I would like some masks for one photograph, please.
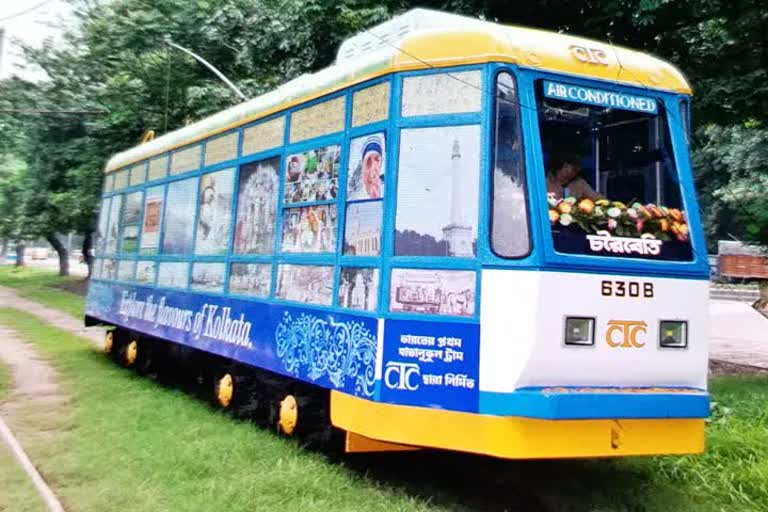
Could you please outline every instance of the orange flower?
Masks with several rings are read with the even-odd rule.
[[[577,206],[578,206],[579,210],[580,210],[588,214],[592,213],[595,207],[595,203],[590,199],[589,198],[585,198],[580,201]]]
[[[572,211],[572,204],[566,201],[562,201],[558,206],[558,210],[562,213],[565,214],[573,212]]]
[[[661,219],[659,223],[661,231],[665,232],[669,231],[670,227],[670,222],[666,219]]]
[[[549,209],[549,218],[551,223],[555,223],[559,220],[560,216],[560,215],[557,210],[553,209]]]
[[[674,221],[678,222],[682,221],[683,217],[682,213],[679,209],[673,208],[669,210],[669,215]]]

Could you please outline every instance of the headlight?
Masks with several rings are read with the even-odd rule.
[[[566,317],[565,322],[565,326],[564,341],[566,345],[570,345],[587,346],[594,345],[594,327],[595,319],[587,317]]]
[[[660,322],[659,333],[659,343],[661,347],[670,348],[687,348],[687,321],[675,321],[663,320]]]

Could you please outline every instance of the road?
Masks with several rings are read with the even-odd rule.
[[[733,301],[710,300],[710,338],[709,342],[710,358],[743,364],[768,368],[768,319],[750,307],[748,303]]]
[[[38,259],[33,259],[29,257],[25,257],[25,264],[30,267],[38,268],[42,268],[58,272],[59,266],[58,258]],[[80,276],[85,277],[87,274],[87,267],[84,263],[80,263],[77,259],[69,259],[70,274],[74,276]]]

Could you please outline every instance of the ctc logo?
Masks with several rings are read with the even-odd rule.
[[[420,372],[419,366],[413,363],[388,362],[384,374],[384,381],[386,386],[391,389],[414,391],[419,388]]]
[[[618,347],[627,348],[640,348],[645,346],[645,342],[637,338],[640,333],[646,333],[647,324],[643,321],[632,321],[610,320],[605,334],[605,338],[608,345],[614,348]]]
[[[608,56],[604,50],[593,48],[587,48],[576,45],[569,46],[569,48],[573,56],[578,60],[585,63],[607,66],[609,63]]]

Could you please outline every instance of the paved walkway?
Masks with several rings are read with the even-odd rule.
[[[99,327],[85,327],[82,318],[76,318],[66,313],[40,304],[17,295],[14,289],[0,286],[0,307],[12,307],[30,313],[55,326],[87,339],[100,346],[103,344],[104,334],[104,329]]]
[[[710,335],[709,346],[711,359],[722,360],[735,363],[768,368],[768,319],[757,312],[747,303],[739,302],[710,300]]]
[[[55,372],[47,362],[38,356],[34,350],[11,330],[0,326],[0,360],[11,368],[13,376],[13,385],[10,397],[0,402],[0,442],[5,442],[19,464],[33,484],[37,492],[50,512],[64,512],[63,507],[21,445],[29,445],[56,439],[66,428],[64,410],[68,399],[61,391],[56,382]]]

